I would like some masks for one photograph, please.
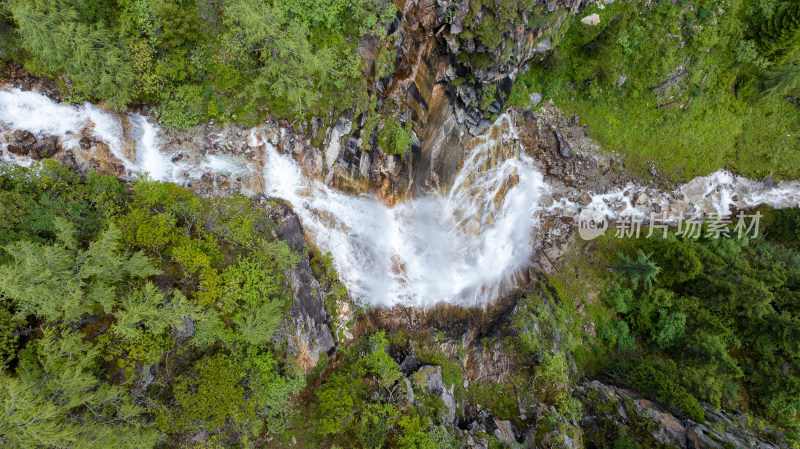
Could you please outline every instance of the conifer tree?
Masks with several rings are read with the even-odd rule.
[[[620,274],[627,276],[630,280],[635,288],[637,288],[640,280],[645,288],[650,288],[655,281],[660,269],[654,262],[650,260],[651,254],[645,254],[642,250],[638,250],[636,261],[623,254],[619,254],[617,263],[609,267]]]
[[[8,5],[22,38],[21,44],[34,58],[28,63],[31,70],[50,75],[65,75],[69,78],[71,87],[69,93],[77,100],[101,98],[109,100],[113,107],[123,108],[133,100],[133,75],[127,43],[100,20],[88,21],[79,13],[81,3],[75,0],[9,0]]]
[[[6,448],[54,448],[59,447],[82,448],[151,448],[160,440],[160,434],[142,420],[142,409],[133,404],[127,392],[118,386],[100,379],[97,374],[98,351],[85,342],[79,334],[50,328],[44,330],[44,338],[31,342],[21,353],[16,377],[0,372],[0,445]]]
[[[794,1],[786,1],[779,4],[774,13],[761,24],[759,31],[759,39],[761,54],[778,64],[795,59],[800,48],[800,2]]]

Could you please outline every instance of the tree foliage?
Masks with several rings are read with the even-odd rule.
[[[14,0],[6,3],[12,22],[8,24],[10,38],[0,46],[1,55],[15,57],[36,73],[63,78],[62,87],[72,100],[104,99],[119,109],[135,101],[157,102],[161,108],[160,118],[168,127],[185,128],[211,118],[223,121],[255,121],[262,113],[265,105],[273,115],[296,118],[310,115],[327,116],[330,110],[340,113],[366,97],[365,69],[356,53],[356,41],[366,35],[383,37],[384,25],[394,20],[396,8],[393,3],[380,0],[343,0],[339,1],[301,0],[277,2],[262,0],[233,0],[221,2],[199,0],[121,0],[117,2],[62,0]],[[13,50],[17,45],[26,50],[25,57]],[[2,16],[3,32],[7,20]]]
[[[120,109],[124,107],[133,100],[132,82],[133,74],[130,63],[127,41],[111,29],[101,20],[103,11],[92,10],[105,8],[101,2],[80,2],[72,0],[46,0],[42,1],[10,0],[8,6],[19,29],[22,45],[32,56],[30,66],[36,70],[51,75],[66,75],[72,83],[70,93],[76,101],[101,97]]]
[[[80,335],[69,331],[60,332],[50,329],[45,331],[42,339],[29,343],[21,355],[16,377],[0,373],[0,439],[5,447],[14,448],[62,447],[89,448],[96,447],[151,448],[160,440],[160,436],[143,418],[143,410],[134,403],[123,387],[110,383],[99,377],[98,350],[84,341]]]
[[[705,401],[713,406],[734,408],[747,404],[784,428],[791,439],[798,439],[800,425],[799,412],[800,347],[796,343],[800,325],[800,309],[796,306],[800,287],[800,257],[794,223],[796,210],[775,211],[765,231],[767,236],[752,240],[744,239],[708,238],[680,240],[671,235],[665,239],[643,239],[629,244],[639,255],[652,253],[661,267],[659,287],[642,291],[614,284],[608,286],[602,296],[618,316],[598,329],[598,337],[627,351],[621,354],[616,372],[632,386],[695,420],[703,416],[697,404]],[[623,325],[639,343],[635,352],[620,343]]]
[[[131,282],[160,273],[141,252],[125,256],[119,245],[120,232],[112,226],[85,250],[80,250],[74,236],[74,226],[58,217],[54,222],[58,228],[56,244],[46,246],[23,241],[12,243],[4,248],[12,256],[13,262],[0,267],[0,293],[14,300],[17,311],[16,315],[21,318],[33,313],[55,322],[73,322],[85,314],[99,311],[111,313],[118,301],[122,282]]]
[[[0,368],[0,445],[7,447],[147,447],[188,444],[199,427],[211,431],[201,444],[244,445],[264,432],[281,433],[294,415],[290,402],[304,385],[304,378],[280,341],[271,338],[292,300],[288,279],[299,258],[284,242],[274,238],[265,215],[246,199],[201,199],[182,187],[140,178],[128,189],[116,179],[90,174],[82,179],[50,163],[24,168],[0,167],[0,241]]]
[[[656,281],[656,277],[661,269],[650,259],[653,254],[646,254],[642,251],[638,249],[636,259],[634,260],[623,254],[618,254],[618,261],[613,265],[610,268],[621,274],[626,276],[631,282],[634,288],[637,288],[640,281],[645,288],[651,288],[653,283]]]

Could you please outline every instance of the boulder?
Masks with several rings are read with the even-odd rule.
[[[599,14],[595,13],[593,13],[581,19],[581,22],[587,25],[591,26],[595,26],[599,24],[600,22],[600,18]]]
[[[33,148],[37,141],[36,137],[30,132],[26,130],[17,130],[13,132],[11,141],[8,145],[8,149],[10,152],[20,156],[27,156]]]
[[[440,397],[443,401],[448,411],[444,419],[446,423],[455,424],[456,420],[456,405],[454,397],[454,385],[447,386],[443,380],[441,366],[437,366],[425,365],[419,369],[418,374],[423,380],[425,388],[432,393]]]

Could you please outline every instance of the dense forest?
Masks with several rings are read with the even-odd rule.
[[[522,441],[548,448],[639,448],[672,446],[653,436],[658,417],[648,411],[633,417],[633,401],[618,404],[599,398],[585,386],[596,378],[656,402],[671,416],[724,433],[735,427],[782,447],[800,447],[800,209],[762,209],[761,233],[751,238],[688,238],[673,231],[652,238],[618,239],[610,232],[591,242],[573,242],[562,269],[529,280],[494,310],[445,307],[417,315],[398,307],[407,328],[392,322],[392,312],[352,303],[330,257],[311,245],[294,246],[280,230],[291,206],[263,196],[250,198],[227,192],[211,196],[142,175],[126,180],[92,171],[78,174],[50,160],[23,167],[0,163],[0,446],[11,448],[282,448],[523,448]],[[435,52],[449,56],[451,78],[435,80],[453,100],[469,96],[468,109],[488,121],[510,106],[534,114],[550,101],[585,126],[608,154],[625,153],[625,170],[646,179],[665,172],[674,183],[726,167],[749,177],[800,178],[800,4],[795,0],[648,0],[580,2],[581,13],[532,0],[463,0],[438,4],[424,36],[441,41]],[[409,39],[401,34],[408,2],[381,0],[3,0],[0,4],[0,68],[18,64],[33,76],[53,80],[66,103],[99,102],[110,109],[151,112],[164,128],[185,130],[202,123],[253,125],[273,117],[297,126],[317,119],[328,129],[348,114],[364,151],[396,155],[397,165],[414,163],[406,156],[426,126],[399,98],[423,97],[419,90],[388,97]],[[307,347],[297,348],[290,311],[300,289],[297,271],[306,262],[327,314],[335,323],[345,304],[354,318],[347,329],[333,327],[334,347],[308,367]],[[514,63],[515,52],[535,35],[553,44]],[[596,12],[601,21],[591,26],[580,20]],[[507,422],[511,439],[493,422]],[[705,447],[734,447],[721,439]]]
[[[604,7],[590,6],[584,13],[601,13],[602,23],[594,28],[576,23],[570,26],[556,51],[539,61],[517,80],[510,102],[527,105],[529,92],[541,92],[544,99],[553,98],[559,106],[579,114],[607,147],[634,155],[632,162],[644,168],[657,161],[683,179],[727,167],[749,176],[784,176],[795,179],[800,144],[796,133],[800,125],[797,98],[800,94],[800,5],[795,1],[753,0],[676,2],[655,0],[650,8],[644,10],[639,2],[615,2]]]
[[[202,447],[256,447],[300,441],[304,448],[331,441],[346,447],[460,447],[463,437],[445,418],[449,408],[426,386],[435,372],[417,371],[407,387],[394,354],[413,351],[421,362],[440,367],[440,381],[453,386],[453,398],[489,406],[498,416],[517,421],[515,397],[538,397],[555,406],[553,414],[579,421],[583,405],[569,394],[577,378],[570,373],[569,360],[577,359],[581,371],[611,378],[661,402],[675,413],[701,423],[705,420],[703,405],[748,411],[753,418],[763,417],[797,442],[800,372],[798,295],[800,291],[800,215],[796,209],[771,212],[763,236],[753,239],[676,238],[621,240],[610,237],[595,244],[613,271],[599,270],[604,293],[590,314],[576,312],[586,300],[557,278],[545,289],[533,289],[512,322],[515,332],[501,341],[517,358],[518,371],[506,382],[478,382],[465,387],[461,364],[436,348],[442,334],[372,330],[339,350],[333,360],[323,356],[316,369],[304,374],[280,333],[292,294],[287,278],[299,256],[274,234],[275,225],[258,205],[245,198],[201,199],[182,187],[141,178],[128,187],[113,177],[91,173],[83,179],[53,163],[26,168],[5,166],[0,177],[0,237],[1,351],[4,369],[0,437],[6,447],[182,447],[202,441]],[[316,254],[315,263],[333,295],[343,293],[326,257]],[[645,279],[627,274],[624,266],[644,267]],[[629,435],[617,434],[591,438],[626,441]],[[584,329],[591,320],[598,325],[594,335]]]
[[[505,101],[496,81],[486,83],[469,73],[507,64],[515,44],[503,40],[527,17],[525,26],[552,34],[553,52],[534,55],[520,67],[508,103],[529,107],[531,93],[554,99],[562,109],[580,115],[607,148],[631,154],[631,166],[645,167],[656,161],[679,179],[727,167],[749,176],[797,177],[800,80],[800,8],[794,0],[727,0],[724,5],[712,0],[593,2],[580,14],[601,13],[600,25],[590,27],[530,0],[472,1],[459,31],[449,30],[466,50],[455,53],[457,78],[451,86],[475,85],[478,93],[473,105],[487,114],[495,97]],[[9,0],[0,5],[0,60],[21,61],[33,73],[56,78],[70,101],[105,100],[116,108],[145,103],[158,105],[159,118],[166,126],[184,128],[205,121],[256,123],[267,114],[296,121],[319,117],[329,126],[347,109],[362,117],[366,146],[374,137],[386,153],[403,153],[413,140],[398,113],[405,105],[381,96],[384,86],[378,82],[396,72],[398,48],[404,45],[396,30],[403,11],[387,0],[297,1],[138,0],[98,1],[49,0],[45,1]],[[454,1],[441,13],[445,35],[462,6]]]

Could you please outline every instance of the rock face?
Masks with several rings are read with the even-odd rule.
[[[325,177],[326,182],[363,185],[362,179],[386,201],[391,203],[399,197],[447,189],[460,160],[466,141],[487,129],[502,110],[517,74],[532,57],[546,52],[558,43],[559,31],[570,15],[583,11],[589,0],[535,0],[531,8],[530,2],[480,2],[433,0],[400,0],[395,2],[400,12],[398,20],[387,30],[394,40],[387,50],[395,53],[395,75],[374,80],[374,90],[378,95],[379,110],[395,110],[401,121],[410,125],[418,141],[402,156],[387,156],[378,147],[377,142],[363,142],[363,121],[356,117],[345,126],[336,122],[326,136],[325,155],[326,169],[337,174]],[[366,38],[359,46],[362,58],[372,65],[381,43]],[[365,144],[370,151],[359,151]]]
[[[300,221],[288,206],[281,205],[269,209],[269,218],[278,223],[276,235],[287,243],[301,258],[297,266],[291,273],[291,283],[294,297],[288,318],[282,332],[278,332],[278,339],[284,339],[291,351],[297,356],[299,365],[307,372],[316,366],[321,354],[330,352],[336,347],[330,324],[330,317],[325,308],[324,302],[325,292],[315,277],[309,261],[309,253]]]
[[[640,397],[634,392],[592,380],[577,387],[575,394],[584,405],[584,413],[580,425],[583,429],[587,447],[607,447],[619,438],[627,438],[646,447],[694,449],[716,449],[726,447],[769,449],[777,449],[777,446],[767,442],[747,429],[746,419],[704,407],[707,419],[706,424],[700,424],[688,419],[682,419],[666,411],[660,405]]]
[[[446,385],[443,380],[442,375],[442,370],[441,366],[433,366],[427,365],[420,368],[416,373],[422,384],[432,393],[440,397],[447,409],[447,413],[444,419],[445,423],[453,424],[456,423],[456,406],[454,396],[454,385]]]

